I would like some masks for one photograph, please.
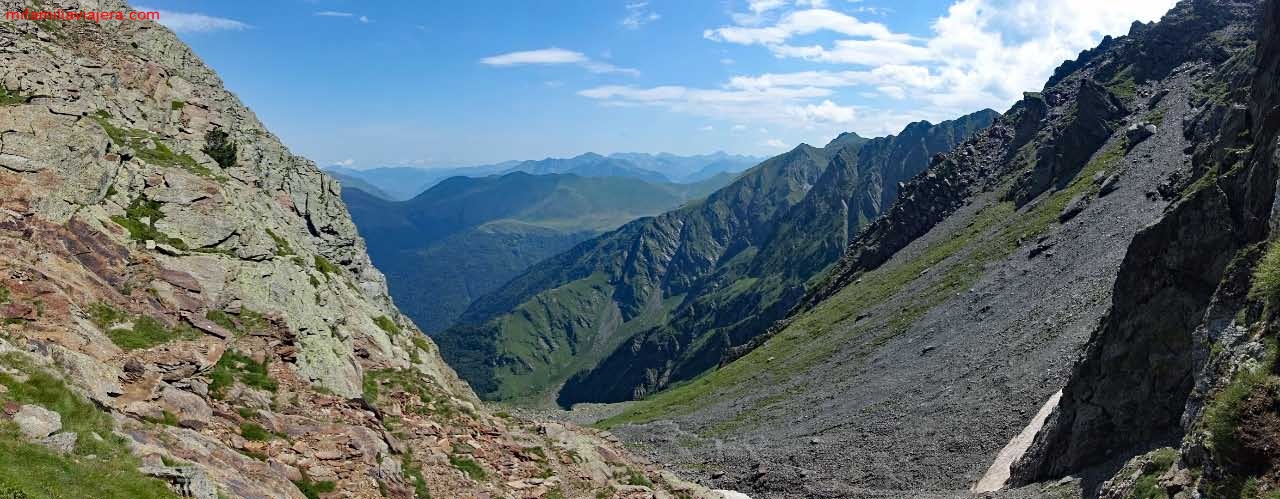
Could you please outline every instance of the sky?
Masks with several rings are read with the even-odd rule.
[[[943,121],[986,108],[1003,112],[1026,92],[1039,90],[1054,68],[1106,37],[1126,34],[1132,22],[1159,20],[1175,0],[521,0],[502,1],[328,0],[133,0],[135,10],[161,10],[161,23],[172,28],[293,151],[326,165],[366,168],[382,166],[444,167],[612,152],[699,154],[717,151],[764,156],[779,154],[802,142],[820,146],[847,130],[869,137],[893,134],[914,120]]]

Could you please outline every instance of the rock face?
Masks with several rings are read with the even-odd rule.
[[[382,274],[373,268],[339,195],[339,185],[305,159],[292,155],[174,34],[152,22],[94,23],[13,21],[0,24],[0,340],[0,402],[19,427],[57,452],[72,452],[63,464],[70,469],[104,463],[125,483],[103,483],[90,494],[76,475],[57,481],[53,496],[158,497],[156,489],[118,493],[115,487],[147,487],[162,479],[182,494],[204,497],[304,497],[304,492],[339,497],[525,497],[557,493],[573,496],[622,488],[629,473],[648,473],[658,494],[706,492],[675,483],[594,434],[569,431],[576,454],[525,423],[496,418],[482,408],[469,387],[440,359],[436,346],[391,304]],[[43,1],[47,10],[116,10],[128,8],[116,1]],[[581,471],[604,461],[595,446],[622,458],[597,477]],[[536,493],[505,484],[522,480],[537,484]],[[25,2],[3,0],[4,10],[23,10]],[[53,403],[44,399],[70,388]],[[121,455],[97,455],[120,447]]]
[[[1053,394],[1062,388],[1061,402],[1010,472],[1014,485],[1048,481],[1008,493],[1012,497],[1074,496],[1082,491],[1067,475],[1085,477],[1084,492],[1092,493],[1128,459],[1185,438],[1176,460],[1161,451],[1128,470],[1142,480],[1116,479],[1117,490],[1133,483],[1168,485],[1168,496],[1195,486],[1200,497],[1235,497],[1250,477],[1269,494],[1274,469],[1275,371],[1271,314],[1279,309],[1257,298],[1274,292],[1280,252],[1265,265],[1276,179],[1274,102],[1250,98],[1248,89],[1275,97],[1274,34],[1276,7],[1248,1],[1192,0],[1181,2],[1157,24],[1135,24],[1127,36],[1110,39],[1060,68],[1041,92],[1028,94],[990,127],[936,160],[930,169],[905,182],[892,206],[853,238],[841,260],[808,291],[797,307],[740,357],[687,384],[647,397],[601,423],[626,440],[650,445],[662,461],[700,465],[710,483],[761,497],[962,497]],[[1222,390],[1238,371],[1251,385]],[[1129,136],[1128,127],[1136,123],[1147,137]],[[1255,56],[1264,69],[1255,77]]]
[[[1159,475],[1169,491],[1224,496],[1238,493],[1243,481],[1254,478],[1263,492],[1280,488],[1272,476],[1276,454],[1256,430],[1273,422],[1277,412],[1266,390],[1250,390],[1249,378],[1275,373],[1274,354],[1261,344],[1274,341],[1276,295],[1266,289],[1275,249],[1274,232],[1280,99],[1275,89],[1280,62],[1280,4],[1271,1],[1257,16],[1263,38],[1254,46],[1221,54],[1223,70],[1205,83],[1228,89],[1225,93],[1202,95],[1197,101],[1200,112],[1183,124],[1194,137],[1193,176],[1183,181],[1178,200],[1157,223],[1139,233],[1131,243],[1115,284],[1113,303],[1107,319],[1093,335],[1064,392],[1062,402],[1023,460],[1014,467],[1014,480],[1022,483],[1065,475],[1110,460],[1122,461],[1152,448],[1182,441],[1180,449],[1147,475]],[[1246,18],[1253,10],[1244,5],[1223,5],[1227,12]],[[1179,11],[1207,12],[1207,1],[1180,5]],[[1138,456],[1125,469],[1139,468],[1151,456]],[[1232,402],[1232,389],[1238,391],[1251,402]],[[1128,486],[1119,481],[1107,486],[1117,493]]]
[[[486,396],[496,398],[524,397],[553,391],[565,382],[557,400],[563,405],[584,401],[626,401],[713,368],[731,348],[745,343],[786,312],[803,292],[805,281],[836,260],[849,237],[895,197],[898,183],[928,166],[931,157],[987,126],[997,114],[988,110],[941,124],[915,123],[896,136],[869,140],[846,133],[822,148],[803,145],[758,165],[703,201],[651,218],[637,220],[536,265],[499,290],[475,301],[456,327],[437,336],[448,359]]]

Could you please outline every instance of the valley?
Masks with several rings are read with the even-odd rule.
[[[887,498],[1263,499],[1280,497],[1280,62],[1280,0],[1191,0],[1090,6],[962,0],[922,6],[918,20],[872,2],[748,1],[717,5],[536,3],[507,5],[520,30],[485,29],[482,3],[416,5],[433,13],[419,25],[318,0],[305,17],[292,5],[266,3],[251,25],[214,2],[178,6],[208,13],[155,10],[160,19],[78,22],[10,16],[0,26],[0,497],[382,499],[744,499]],[[361,106],[323,97],[351,91],[317,74],[371,75],[346,49],[403,63],[358,86]],[[0,0],[6,10],[132,10],[123,0]],[[388,106],[390,89],[428,90]],[[556,30],[560,46],[531,43]],[[679,154],[616,151],[752,151]],[[324,99],[325,124],[310,113]],[[307,56],[332,56],[321,70]],[[282,65],[264,77],[261,60]]]

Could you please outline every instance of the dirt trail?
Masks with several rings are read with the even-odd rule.
[[[1062,393],[1060,389],[1053,394],[1024,429],[1007,444],[999,453],[989,469],[983,476],[970,490],[976,493],[993,492],[1002,489],[1010,476],[1010,465],[1023,455],[1051,413],[1058,405]]]

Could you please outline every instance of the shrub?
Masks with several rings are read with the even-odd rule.
[[[206,133],[205,138],[206,144],[202,151],[213,159],[217,164],[223,168],[230,168],[236,164],[238,151],[235,143],[230,140],[230,136],[227,132],[216,129]]]

